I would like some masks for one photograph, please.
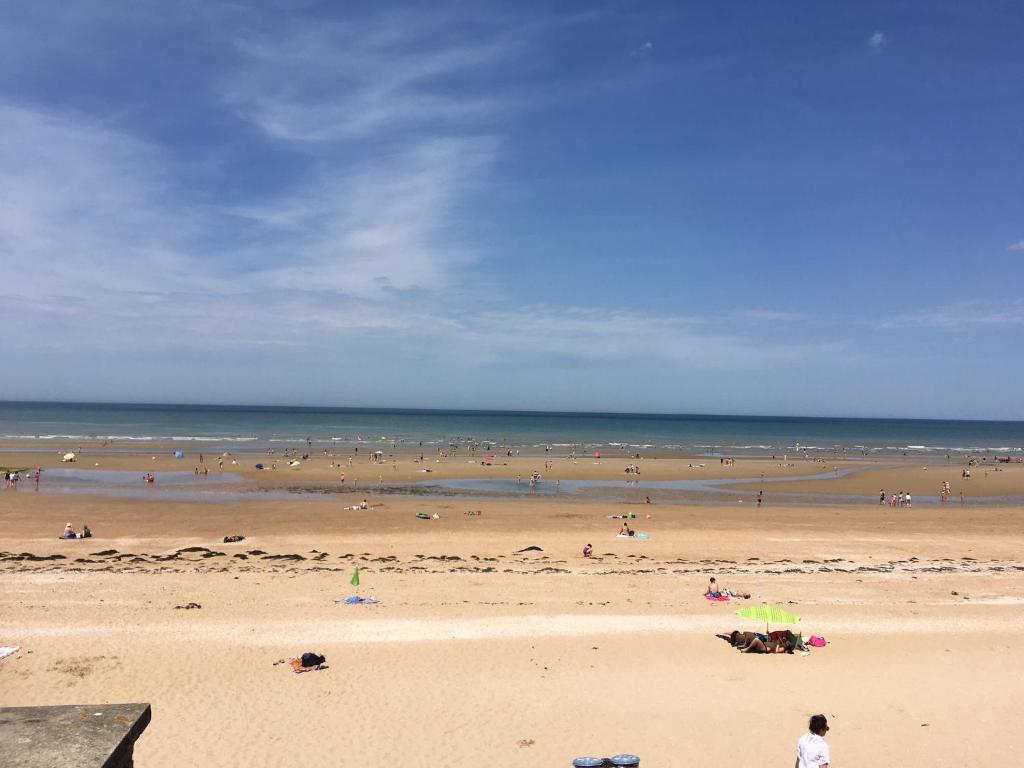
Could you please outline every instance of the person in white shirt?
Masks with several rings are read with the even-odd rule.
[[[803,735],[798,741],[795,768],[829,768],[830,762],[829,748],[823,737],[829,729],[826,717],[820,714],[811,716],[809,724],[809,732]]]

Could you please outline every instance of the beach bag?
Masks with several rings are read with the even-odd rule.
[[[302,667],[311,667],[319,664],[323,664],[326,660],[324,656],[318,655],[310,652],[302,653],[301,662]]]
[[[813,647],[824,647],[826,644],[826,639],[820,636],[811,636],[807,642],[807,644]]]

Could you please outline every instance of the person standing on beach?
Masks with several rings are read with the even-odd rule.
[[[829,730],[826,717],[820,714],[810,717],[809,732],[803,735],[798,741],[795,768],[830,768],[830,750],[823,737]]]

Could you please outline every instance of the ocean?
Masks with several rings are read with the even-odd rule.
[[[146,443],[206,446],[207,450],[264,450],[311,444],[315,449],[360,447],[440,449],[477,443],[486,450],[516,450],[524,454],[608,451],[635,452],[679,451],[708,456],[793,453],[942,454],[1020,455],[1024,450],[1024,422],[757,416],[585,413],[197,405],[0,402],[0,442],[24,444],[23,449],[75,448],[79,443],[106,442],[109,448],[137,449]]]

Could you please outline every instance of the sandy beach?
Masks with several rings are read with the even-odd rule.
[[[732,467],[693,457],[576,459],[513,458],[482,467],[477,456],[423,461],[408,453],[381,465],[330,466],[338,457],[315,456],[294,469],[254,470],[268,456],[240,454],[226,464],[245,489],[321,488],[361,480],[357,491],[188,502],[87,492],[34,493],[31,479],[0,494],[0,645],[20,645],[20,652],[0,663],[0,706],[145,701],[153,704],[153,723],[135,748],[138,765],[408,764],[470,766],[484,760],[566,765],[577,755],[634,752],[648,765],[792,764],[794,746],[812,712],[828,715],[834,765],[863,765],[896,754],[908,765],[1013,765],[1021,740],[1021,700],[1007,683],[1024,673],[1013,639],[1024,627],[1023,508],[998,498],[1024,492],[1022,465],[974,467],[971,480],[961,483],[962,462],[837,459],[835,464],[745,458]],[[449,478],[512,477],[538,471],[551,480],[619,480],[630,463],[639,463],[643,480],[803,477],[856,468],[840,476],[772,483],[761,509],[751,500],[760,483],[744,485],[743,499],[638,502],[629,488],[619,501],[535,496],[483,498],[385,493],[388,485]],[[715,633],[759,628],[734,610],[764,601],[800,615],[799,631],[825,636],[829,644],[806,655],[740,655]],[[76,467],[156,473],[192,468],[196,458],[88,449]],[[330,668],[298,676],[280,662],[308,650],[325,654]],[[57,469],[57,454],[7,452],[1,463],[12,466]],[[933,497],[906,510],[877,506],[878,488]],[[752,598],[712,604],[701,596],[711,575]],[[354,567],[361,568],[360,595],[378,598],[376,605],[342,605]],[[56,538],[65,522],[89,523],[95,538],[63,542]],[[969,481],[968,501],[939,504],[934,498],[944,478],[956,492]],[[649,539],[618,538],[619,515],[634,513],[628,524]],[[773,504],[780,492],[814,494],[813,503]],[[228,534],[245,534],[243,542],[223,544]],[[372,510],[351,509],[365,496]]]

